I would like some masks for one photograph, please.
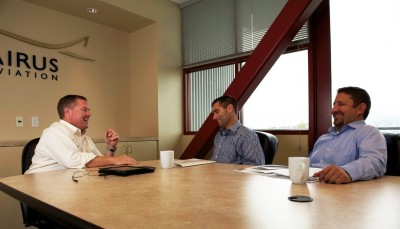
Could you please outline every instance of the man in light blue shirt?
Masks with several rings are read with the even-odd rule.
[[[374,178],[383,176],[386,172],[387,154],[386,142],[382,133],[376,128],[366,124],[364,120],[367,118],[371,105],[371,101],[367,92],[363,89],[356,87],[346,87],[338,89],[331,113],[333,117],[334,126],[329,128],[328,133],[322,136],[318,139],[309,155],[311,167],[315,167],[324,168],[319,172],[315,173],[314,176],[327,183],[348,183],[359,180],[369,180]]]
[[[223,96],[214,100],[212,104],[213,119],[217,121],[220,128],[220,130],[216,135],[214,141],[214,148],[211,160],[217,161],[219,163],[229,163],[253,165],[260,165],[265,164],[265,158],[258,136],[254,131],[243,126],[238,119],[237,116],[238,109],[236,100],[229,96]]]

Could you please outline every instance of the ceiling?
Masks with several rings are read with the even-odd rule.
[[[149,25],[155,22],[153,21],[141,16],[120,8],[114,6],[98,0],[21,0],[23,1],[57,11],[81,18],[90,21],[118,29],[119,30],[131,33]],[[87,12],[86,8],[95,8],[99,11],[95,14],[91,14]],[[182,2],[185,0],[173,0],[176,2]]]

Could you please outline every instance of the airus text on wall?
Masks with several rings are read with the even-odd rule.
[[[43,57],[39,57],[35,55],[29,55],[25,53],[21,52],[14,52],[9,50],[7,53],[0,53],[0,77],[8,77],[29,78],[47,80],[58,81],[58,74],[57,76],[58,68],[58,60],[54,58]]]

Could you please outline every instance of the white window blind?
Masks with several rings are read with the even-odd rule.
[[[233,0],[203,0],[182,9],[183,25],[184,60],[184,65],[189,65],[230,55],[235,54],[235,44],[234,17]]]
[[[184,66],[188,67],[230,58],[243,55],[254,50],[277,16],[287,2],[287,0],[201,0],[182,8],[183,36]],[[305,24],[293,40],[295,44],[308,42],[307,37],[307,24]]]
[[[226,89],[234,79],[235,71],[235,64],[220,67],[189,73],[187,77],[188,84],[187,86],[189,94],[188,98],[190,106],[188,104],[190,114],[188,114],[190,118],[189,126],[187,128],[188,131],[197,131],[201,126],[211,112],[211,104],[213,100],[223,95]]]

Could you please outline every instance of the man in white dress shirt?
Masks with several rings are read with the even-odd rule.
[[[73,168],[96,167],[115,165],[134,165],[139,163],[136,160],[125,155],[118,156],[114,156],[119,139],[118,134],[112,129],[107,129],[104,135],[104,139],[107,146],[107,151],[102,155],[86,132],[91,114],[86,97],[78,95],[67,95],[59,100],[57,108],[60,118],[60,120],[52,124],[51,126],[44,130],[35,151],[30,168],[26,172],[26,174],[40,172]]]

